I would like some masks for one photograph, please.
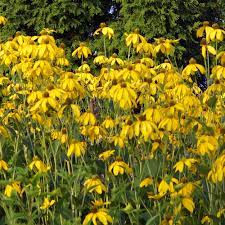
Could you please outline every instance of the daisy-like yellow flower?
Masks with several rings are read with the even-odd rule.
[[[99,55],[95,57],[93,62],[95,63],[93,64],[100,64],[98,65],[106,64],[108,62],[108,58],[106,56],[99,54],[101,55]]]
[[[101,32],[104,36],[108,36],[109,40],[113,37],[114,33],[113,29],[109,27],[106,27],[108,26],[104,23],[101,23],[100,26],[101,27],[97,29],[94,33],[94,35],[99,35]]]
[[[64,127],[61,131],[52,131],[51,134],[51,138],[54,140],[58,140],[63,144],[67,142],[68,140],[68,136],[67,131]]]
[[[219,65],[213,67],[212,69],[212,73],[211,77],[214,78],[219,79],[217,80],[225,79],[225,63],[223,66]]]
[[[85,125],[83,126],[91,125],[95,125],[96,123],[96,118],[94,114],[92,112],[88,111],[84,113],[79,117],[79,120],[80,124]]]
[[[118,55],[114,53],[107,61],[111,66],[116,65],[121,65],[119,66],[124,65],[124,61],[117,56]]]
[[[223,41],[223,40],[225,36],[225,31],[219,27],[220,26],[216,23],[212,25],[212,29],[206,34],[206,39],[208,42],[213,41]]]
[[[208,216],[204,216],[201,221],[201,224],[209,224],[213,222],[213,219]]]
[[[217,54],[216,58],[219,59],[222,65],[225,65],[225,51],[221,51],[221,52]]]
[[[22,189],[21,191],[21,189],[20,182],[14,181],[16,182],[12,182],[11,184],[6,185],[4,195],[8,196],[6,197],[11,197],[13,191],[14,191],[19,194],[21,194]]]
[[[209,172],[207,178],[207,179],[212,180],[213,183],[217,183],[222,182],[225,176],[225,154],[222,154],[222,155],[218,157],[214,163],[213,162],[212,168]]]
[[[91,224],[90,223],[91,221],[94,225],[98,225],[99,223],[104,225],[108,225],[108,224],[113,222],[113,221],[112,217],[108,214],[108,210],[106,208],[102,208],[96,209],[98,208],[93,208],[91,212],[85,216],[85,218],[83,222],[83,225]]]
[[[121,160],[123,159],[118,158],[117,160],[110,165],[108,170],[116,176],[119,174],[123,175],[124,173],[131,174],[132,172],[132,168],[130,168],[128,164],[127,164],[123,161]]]
[[[104,161],[105,161],[113,155],[114,155],[115,150],[108,150],[106,151],[105,151],[100,154],[99,155],[99,159],[103,160]]]
[[[5,25],[7,21],[7,20],[4,16],[0,16],[0,25]]]
[[[62,77],[60,81],[61,85],[61,87],[63,90],[72,92],[77,94],[77,96],[83,96],[83,95],[85,91],[83,87],[80,83],[78,79],[75,75],[74,73],[70,72],[66,72],[62,74]]]
[[[112,87],[109,92],[110,96],[112,97],[115,102],[118,102],[121,108],[128,109],[132,107],[132,106],[136,104],[135,99],[136,101],[137,96],[136,92],[134,90],[128,82],[123,82],[123,83],[112,86]]]
[[[215,48],[207,44],[207,42],[205,38],[203,38],[200,44],[201,44],[202,50],[202,55],[205,60],[207,56],[207,52],[213,55],[216,55],[216,51]]]
[[[192,57],[189,61],[189,64],[183,69],[182,74],[182,75],[187,76],[189,76],[195,74],[196,72],[200,72],[201,74],[205,74],[205,70],[204,66],[200,65],[202,64],[197,64],[196,60],[193,58]]]
[[[110,144],[112,141],[114,144],[114,146],[120,146],[118,147],[123,148],[125,143],[125,138],[124,137],[120,135],[115,135],[117,136],[110,137],[109,140]]]
[[[139,34],[139,29],[135,29],[133,33],[128,34],[124,34],[126,35],[126,45],[128,46],[132,45],[135,46],[140,43],[142,42],[146,42],[146,40],[143,36]]]
[[[143,180],[141,182],[139,186],[142,188],[142,187],[146,187],[152,184],[153,184],[153,179],[150,177],[148,177]]]
[[[198,160],[191,158],[187,159],[183,159],[176,163],[174,167],[173,167],[175,170],[175,172],[180,171],[178,172],[183,172],[184,168],[184,166],[186,166],[190,169],[193,165],[193,164],[197,162]]]
[[[49,170],[50,170],[51,167],[46,165],[46,164],[41,161],[36,155],[33,159],[33,160],[29,165],[28,167],[32,170],[38,170],[38,172],[45,173]]]
[[[212,136],[203,135],[199,137],[197,143],[197,152],[201,155],[210,154],[214,154],[218,147],[218,139],[217,141],[216,137]]]
[[[50,34],[48,35],[50,35],[56,32],[55,30],[47,28],[43,28],[40,33],[42,35]]]
[[[150,55],[154,55],[154,48],[153,44],[149,43],[146,41],[147,42],[142,42],[137,45],[136,49],[137,53],[148,53]]]
[[[192,198],[190,197],[185,197],[183,198],[182,199],[182,204],[184,207],[185,208],[191,213],[193,213],[193,212],[195,208],[195,203],[194,203]]]
[[[143,113],[143,114],[146,118],[146,120],[148,120],[152,121],[157,124],[161,121],[162,117],[162,113],[161,113],[160,109],[158,109],[155,107],[149,107],[151,108],[147,108]]]
[[[44,202],[43,203],[41,207],[40,205],[40,209],[42,209],[42,210],[50,208],[54,203],[55,205],[55,200],[49,200],[48,198],[44,198]]]
[[[166,117],[165,116],[163,120],[162,118],[162,120],[159,124],[158,128],[161,129],[165,129],[167,131],[176,131],[179,127],[180,126],[179,121],[176,117],[170,116]]]
[[[107,191],[107,190],[106,186],[102,183],[98,176],[94,176],[93,178],[87,179],[84,183],[84,187],[90,192],[95,192],[99,194],[103,194],[102,193]]]
[[[197,29],[196,36],[202,38],[204,35],[205,32],[207,37],[208,33],[211,33],[209,32],[213,30],[213,29],[210,25],[208,21],[204,21],[202,26]]]
[[[157,132],[158,129],[155,123],[151,121],[147,120],[145,115],[142,115],[137,118],[137,120],[132,125],[132,126],[135,136],[143,136],[145,141],[147,141],[152,133],[155,132]]]
[[[156,47],[154,49],[154,54],[158,54],[156,53],[160,52],[166,55],[173,55],[175,50],[175,47],[172,45],[175,44],[179,43],[179,39],[175,40],[166,39],[162,38],[158,38],[160,39],[155,38],[156,43]]]
[[[31,107],[30,111],[33,112],[39,111],[39,110],[45,113],[46,112],[51,108],[55,110],[57,110],[59,106],[58,101],[57,103],[56,99],[51,97],[49,92],[47,91],[45,91],[42,95],[41,99],[40,99],[34,104],[35,105]]]
[[[0,160],[0,170],[2,170],[2,169],[6,171],[8,170],[8,165],[4,160]]]
[[[172,193],[175,191],[174,188],[174,184],[178,184],[180,182],[175,178],[171,178],[170,181],[167,181],[166,177],[165,179],[163,179],[160,183],[158,187],[158,192],[164,194],[168,192],[168,190],[171,194]]]
[[[115,121],[110,117],[108,117],[103,121],[102,126],[105,127],[107,129],[112,128],[110,129],[114,128],[115,125]]]
[[[83,55],[84,58],[88,58],[88,55],[92,55],[90,48],[89,48],[84,44],[86,43],[81,42],[83,43],[80,43],[79,47],[73,51],[72,55],[73,57],[76,56],[80,59]]]
[[[70,144],[67,152],[67,156],[69,157],[73,154],[77,157],[81,157],[81,155],[83,155],[85,153],[87,145],[86,142],[80,142],[76,140],[72,140]]]

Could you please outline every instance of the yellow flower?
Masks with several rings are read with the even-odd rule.
[[[41,35],[52,34],[57,31],[55,31],[55,30],[47,28],[43,28],[40,33]]]
[[[189,65],[188,65],[183,69],[182,74],[182,75],[186,76],[185,75],[187,76],[195,74],[197,72],[201,72],[199,73],[203,74],[205,73],[205,69],[204,66],[203,66],[199,64],[197,64],[196,60],[193,58],[192,57],[189,61]]]
[[[5,25],[7,21],[7,20],[4,16],[0,16],[0,25]]]
[[[136,104],[135,100],[136,100],[137,96],[136,92],[133,89],[128,83],[124,82],[123,83],[112,86],[112,87],[109,91],[110,96],[112,97],[114,101],[119,103],[120,107],[124,109],[128,109],[132,107],[132,106]]]
[[[8,170],[8,165],[4,160],[0,160],[0,170],[2,170],[2,169],[6,171]]]
[[[217,80],[225,79],[225,63],[223,66],[219,65],[213,67],[212,69],[212,73],[211,77],[214,78],[219,79]]]
[[[99,35],[101,31],[101,33],[105,36],[108,36],[109,40],[111,39],[114,34],[114,32],[112,28],[108,27],[107,26],[105,23],[101,23],[100,26],[101,27],[97,29],[94,33],[94,35]]]
[[[205,37],[204,40],[203,38],[201,42],[202,50],[202,55],[205,60],[207,56],[207,52],[213,55],[216,55],[216,51],[215,48],[207,44]]]
[[[55,202],[55,200],[49,200],[48,198],[44,198],[44,202],[43,203],[41,207],[40,205],[40,209],[45,210],[43,209],[47,209],[52,206]]]
[[[118,147],[123,148],[125,143],[123,142],[125,142],[124,137],[120,136],[114,136],[110,138],[110,143],[111,141],[114,142],[114,146],[120,146]]]
[[[206,35],[206,39],[208,42],[211,41],[223,41],[225,35],[225,31],[222,29],[220,29],[219,25],[215,23],[215,24],[212,25],[212,29],[210,29],[210,30]]]
[[[132,128],[136,137],[141,136],[143,136],[145,141],[147,141],[152,133],[155,132],[156,134],[158,129],[155,123],[151,121],[147,120],[145,115],[142,115],[137,118],[137,122],[136,120],[132,125]]]
[[[119,174],[125,174],[123,173],[131,174],[132,172],[132,168],[131,168],[124,162],[120,159],[117,159],[116,161],[112,163],[109,167],[109,172],[113,173],[116,177]]]
[[[98,225],[98,223],[100,223],[104,225],[108,225],[108,224],[113,222],[112,217],[108,214],[108,210],[104,208],[96,209],[95,207],[90,213],[86,215],[84,221],[83,220],[83,225],[88,225],[91,221],[94,225]]]
[[[91,202],[93,206],[93,208],[102,207],[102,206],[111,204],[111,202],[106,201],[108,202],[104,202],[102,201],[104,200],[101,199],[92,201]]]
[[[193,165],[193,164],[197,162],[197,160],[192,158],[188,159],[185,159],[181,160],[175,164],[176,165],[172,168],[175,168],[175,172],[180,171],[178,172],[183,172],[184,167],[185,165],[190,169]]]
[[[168,218],[163,219],[161,223],[158,225],[174,225],[174,221],[173,217],[169,216],[166,217]],[[176,221],[176,223],[177,225],[181,225],[182,224],[178,222],[180,221]]]
[[[224,213],[225,215],[225,208],[221,209],[217,212],[217,218],[220,218]]]
[[[209,154],[214,154],[218,147],[218,143],[217,139],[213,136],[212,136],[203,135],[199,137],[197,143],[197,152],[202,155]]]
[[[45,173],[49,170],[50,170],[51,167],[46,165],[47,164],[44,164],[36,155],[33,159],[33,161],[29,164],[28,168],[29,167],[32,171],[34,168],[38,170],[38,172],[42,172]]]
[[[100,64],[98,65],[105,64],[108,62],[108,58],[106,56],[102,55],[97,55],[99,56],[96,56],[93,62],[95,63],[93,64]]]
[[[110,117],[108,117],[103,121],[102,126],[105,127],[107,129],[112,128],[110,129],[114,128],[115,125],[115,121]]]
[[[135,65],[133,64],[128,64],[125,68],[119,71],[120,72],[116,74],[116,78],[119,79],[126,81],[136,81],[140,80],[140,72],[139,72],[135,69]]]
[[[179,39],[175,40],[166,39],[162,38],[157,39],[156,37],[155,39],[156,43],[156,47],[154,49],[154,55],[155,55],[160,51],[164,54],[169,55],[173,55],[175,50],[175,46],[174,48],[173,44],[179,43]]]
[[[219,59],[222,65],[225,65],[225,51],[221,51],[217,56],[216,58]]]
[[[116,65],[124,65],[124,61],[117,56],[118,55],[114,53],[107,61],[111,66]]]
[[[213,183],[222,182],[224,177],[225,177],[225,154],[223,154],[219,156],[218,157],[214,163],[213,162],[212,169],[209,171],[207,179],[213,180],[212,181]]]
[[[124,34],[126,35],[126,45],[129,46],[132,44],[135,46],[141,42],[146,42],[146,40],[143,36],[139,34],[139,29],[135,29],[133,33],[128,34]]]
[[[137,53],[147,53],[153,55],[154,53],[154,47],[150,42],[149,44],[146,40],[146,42],[142,42],[137,45],[136,49]]]
[[[213,221],[213,219],[208,216],[204,216],[201,221],[201,224],[206,224],[204,223],[211,224]]]
[[[21,190],[20,183],[16,181],[14,182],[13,182],[10,184],[6,185],[4,194],[8,197],[11,197],[13,191],[18,192],[16,193],[21,194]]]
[[[66,72],[62,74],[62,79],[60,80],[61,86],[63,90],[72,92],[77,95],[74,97],[80,97],[78,96],[82,97],[83,96],[85,91],[83,87],[83,85],[82,87],[79,81],[77,76],[76,78],[75,75],[75,74],[71,72]]]
[[[36,102],[36,100],[40,100],[42,97],[42,92],[40,91],[33,91],[35,92],[31,92],[29,96],[28,95],[27,100],[28,104],[32,104]]]
[[[70,143],[67,153],[68,158],[69,157],[73,154],[75,154],[76,157],[79,157],[85,153],[87,145],[85,142],[81,142],[74,140]]]
[[[208,21],[204,21],[203,24],[204,25],[197,29],[197,31],[196,36],[201,38],[202,37],[203,37],[205,31],[206,35],[206,36],[213,30],[212,27],[209,26],[209,22]]]
[[[34,106],[31,107],[30,111],[33,112],[39,111],[39,110],[45,113],[46,112],[49,110],[49,106],[50,107],[55,110],[57,110],[59,106],[58,101],[57,103],[56,99],[51,97],[49,92],[47,91],[43,93],[41,99],[37,101],[34,105]]]
[[[93,126],[92,125],[88,126],[84,126],[80,127],[81,129],[81,134],[85,136],[88,136],[93,144],[94,141],[99,141],[106,135],[106,131],[100,126],[96,125]]]
[[[153,199],[158,200],[165,196],[166,193],[161,192],[155,195],[151,192],[148,192],[148,197],[149,199]]]
[[[8,131],[4,128],[6,127],[0,126],[0,135],[2,135],[4,137],[8,137],[9,135]]]
[[[144,178],[146,179],[142,180],[139,186],[142,188],[142,187],[146,187],[152,184],[153,184],[153,179],[151,177],[147,177],[149,178]]]
[[[179,123],[178,119],[170,116],[168,117],[167,117],[163,119],[162,120],[159,124],[158,128],[160,129],[161,128],[165,129],[167,131],[176,131],[179,127],[180,124]]]
[[[95,115],[91,112],[88,111],[84,113],[79,117],[79,122],[83,125],[85,126],[90,125],[95,125],[96,123],[96,119]]]
[[[66,143],[68,140],[68,136],[67,131],[65,128],[60,131],[55,131],[51,132],[51,137],[53,140],[57,140],[56,139],[60,141],[62,144]]]
[[[175,178],[171,178],[170,181],[167,181],[165,178],[165,180],[163,179],[160,183],[158,187],[158,192],[164,194],[168,192],[169,191],[171,193],[175,192],[174,191],[174,183],[177,184],[179,183],[177,179]]]
[[[107,191],[107,190],[106,186],[102,183],[100,179],[97,176],[89,179],[88,179],[84,182],[84,186],[89,192],[93,192],[94,191],[99,194],[103,194],[102,193]]]
[[[191,213],[193,213],[193,211],[195,207],[195,205],[192,198],[188,197],[190,198],[185,197],[187,198],[183,198],[182,201],[182,205]]]
[[[144,111],[143,115],[147,116],[146,117],[146,120],[152,121],[157,124],[161,121],[162,117],[162,114],[160,110],[156,108],[150,108],[152,107],[148,108]]]
[[[105,161],[114,154],[115,150],[109,150],[105,151],[100,154],[99,155],[99,159],[103,160],[104,161]]]
[[[63,105],[59,110],[57,114],[59,118],[62,118],[64,114],[64,111],[69,108],[71,108],[72,111],[75,119],[77,121],[80,116],[80,106],[75,104],[73,104],[73,100],[70,98],[66,98],[66,99]]]
[[[72,55],[73,57],[77,55],[77,56],[80,60],[81,57],[87,58],[89,57],[87,56],[92,54],[90,49],[84,45],[86,44],[84,43],[80,43],[79,47],[73,51]]]

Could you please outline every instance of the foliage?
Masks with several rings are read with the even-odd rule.
[[[4,39],[15,34],[16,31],[21,31],[29,35],[31,35],[41,31],[42,29],[47,27],[56,30],[59,37],[63,37],[64,41],[69,41],[71,44],[71,39],[87,38],[90,33],[103,19],[103,17],[108,16],[110,17],[109,10],[111,6],[111,0],[104,1],[100,0],[93,1],[85,0],[74,1],[70,0],[35,0],[31,1],[25,0],[2,0],[0,3],[0,14],[6,16],[9,22],[1,31],[1,39]]]

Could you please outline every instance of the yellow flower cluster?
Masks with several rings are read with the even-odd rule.
[[[217,47],[224,40],[225,31],[216,24],[211,26],[207,21],[197,30],[197,36],[203,38],[201,42],[202,58],[192,58],[180,70],[174,60],[179,39],[156,38],[152,43],[137,29],[125,36],[125,44],[127,48],[127,58],[116,54],[108,54],[105,39],[113,40],[114,30],[102,23],[93,35],[103,35],[104,43],[103,49],[104,53],[94,57],[90,48],[83,42],[71,54],[81,60],[80,65],[73,65],[74,71],[70,70],[70,63],[66,56],[64,43],[59,46],[52,35],[53,30],[45,29],[38,36],[28,36],[18,33],[0,46],[0,61],[2,72],[0,79],[1,102],[0,113],[0,177],[5,181],[0,183],[0,187],[4,194],[0,196],[5,208],[10,198],[22,205],[21,210],[28,207],[29,213],[35,213],[41,209],[47,212],[38,223],[51,224],[58,220],[63,224],[82,224],[107,225],[111,223],[118,224],[149,224],[154,220],[159,224],[186,224],[189,219],[205,222],[215,219],[224,221],[224,206],[225,202],[221,196],[224,191],[225,163],[225,53]],[[201,87],[199,81],[202,77],[208,79],[205,88]],[[0,24],[5,24],[4,19],[0,16]],[[10,208],[20,210],[18,205]],[[66,217],[71,212],[71,221]]]

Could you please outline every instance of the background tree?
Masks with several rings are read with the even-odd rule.
[[[70,42],[77,38],[86,38],[106,17],[110,19],[112,14],[109,13],[112,4],[112,0],[97,0],[93,1],[87,0],[32,0],[0,0],[0,14],[6,16],[9,22],[1,30],[1,39],[4,39],[15,34],[16,31],[21,31],[27,34],[35,34],[43,29],[47,27],[56,30],[57,34],[65,40]]]

